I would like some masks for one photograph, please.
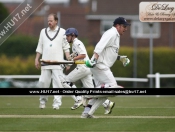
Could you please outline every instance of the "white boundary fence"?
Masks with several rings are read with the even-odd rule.
[[[158,73],[154,74],[149,74],[148,73],[147,78],[130,78],[119,77],[115,77],[116,81],[123,81],[138,82],[148,82],[149,80],[148,78],[155,78],[155,88],[160,88],[160,78],[175,78],[175,74],[163,74]],[[0,75],[0,79],[39,79],[40,75]]]
[[[0,75],[0,79],[36,79],[40,77],[40,75]],[[146,78],[129,78],[119,77],[115,77],[116,81],[125,81],[140,82],[148,82],[148,79]]]
[[[0,79],[39,79],[40,75],[0,75]],[[116,81],[123,81],[138,82],[148,82],[148,78],[129,78],[119,77],[115,77]],[[18,81],[13,81],[13,84],[18,87],[24,87],[24,85],[30,85],[25,83],[22,84],[21,80],[20,82]],[[34,86],[35,84],[37,82],[34,82]]]
[[[148,74],[147,77],[150,78],[155,78],[155,88],[160,88],[160,78],[175,78],[175,74],[163,74],[157,73],[155,74]]]
[[[13,86],[19,88],[25,88],[23,87],[28,88],[36,87],[38,82],[38,80],[40,76],[41,75],[2,75],[1,74],[0,79],[5,79],[5,81],[0,82],[0,89],[1,87],[3,88],[10,87],[10,83],[12,83]],[[24,81],[12,80],[15,79],[37,79],[37,81],[27,82],[28,81]]]
[[[40,75],[0,75],[0,79],[36,79],[40,77]]]
[[[138,82],[148,82],[148,79],[146,78],[127,78],[119,77],[115,77],[116,81],[125,81]]]

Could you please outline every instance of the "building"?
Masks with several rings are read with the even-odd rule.
[[[134,40],[135,39],[137,39],[137,45],[140,47],[148,47],[149,45],[150,30],[149,29],[149,23],[145,22],[140,22],[139,17],[139,4],[142,0],[135,0],[131,2],[132,1],[124,0],[90,0],[89,3],[90,11],[86,16],[86,18],[88,22],[88,40],[89,38],[91,44],[96,44],[99,40],[104,31],[112,26],[114,19],[120,16],[121,16],[127,19],[131,24],[131,26],[125,34],[125,35],[121,37],[121,45],[124,46],[133,46]],[[175,23],[171,22],[155,22],[157,23],[153,23],[153,35],[150,35],[154,38],[153,41],[154,46],[162,46],[175,47],[175,37],[174,39],[175,33]],[[135,31],[139,34],[139,38],[136,38]],[[150,2],[149,0],[145,0],[145,1],[149,1]],[[154,0],[157,1],[159,0]]]
[[[83,3],[78,0],[67,0],[59,2],[55,0],[46,0],[19,28],[14,33],[23,34],[36,36],[38,37],[40,32],[43,27],[47,27],[47,15],[50,13],[57,13],[59,17],[59,23],[62,27],[66,29],[70,27],[74,27],[78,29],[80,35],[79,38],[86,41],[90,45],[95,45],[99,40],[101,36],[105,31],[111,27],[115,18],[121,16],[127,19],[127,21],[131,23],[131,26],[125,34],[125,35],[121,37],[121,46],[133,46],[134,42],[137,42],[137,47],[149,47],[150,30],[149,23],[145,22],[139,22],[139,4],[142,0],[135,0],[131,2],[127,0],[88,0]],[[153,44],[155,47],[160,46],[175,47],[175,22],[158,22],[153,24],[153,34],[151,35],[153,38]],[[11,13],[19,4],[19,2],[4,2],[5,5]],[[33,6],[36,5],[36,2],[41,3],[42,0],[33,1],[31,0],[30,1]],[[150,1],[146,0],[144,1]],[[159,0],[154,0],[157,1]],[[169,0],[172,1],[174,0]]]

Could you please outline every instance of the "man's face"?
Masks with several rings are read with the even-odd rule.
[[[54,29],[56,26],[57,25],[57,21],[54,20],[54,16],[53,15],[49,15],[51,16],[48,16],[48,26],[52,29]]]
[[[117,24],[117,29],[120,35],[123,35],[126,30],[127,30],[127,26],[126,26],[122,24]]]
[[[70,35],[66,35],[66,40],[67,38],[68,43],[72,43],[72,36]]]

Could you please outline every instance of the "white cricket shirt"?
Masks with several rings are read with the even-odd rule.
[[[42,59],[44,60],[48,60],[63,61],[64,59],[64,52],[69,52],[70,46],[66,39],[65,33],[65,29],[61,28],[60,27],[60,31],[58,27],[58,26],[54,29],[56,30],[51,30],[48,26],[47,30],[46,28],[47,32],[46,34],[45,28],[41,30],[38,45],[36,51],[37,52],[41,54],[42,54]],[[60,69],[60,66],[58,65],[53,65],[49,66],[42,66],[42,69]],[[56,34],[58,30],[59,30],[58,34],[56,36]]]
[[[85,47],[83,43],[77,38],[76,37],[73,41],[72,46],[72,51],[73,53],[77,53],[78,55],[80,54],[84,54],[87,56],[82,60],[89,60],[89,56],[88,55]],[[78,66],[81,66],[83,64],[78,64]]]
[[[114,27],[112,27],[103,34],[100,40],[97,44],[94,51],[95,52],[99,55],[99,57],[97,61],[97,67],[101,65],[104,65],[108,67],[112,67],[112,66],[115,62],[117,58],[119,50],[120,35],[119,34],[116,28]]]

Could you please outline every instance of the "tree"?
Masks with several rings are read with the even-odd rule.
[[[0,3],[0,23],[2,23],[5,19],[5,17],[6,19],[9,14],[8,9],[3,5],[5,4]]]

